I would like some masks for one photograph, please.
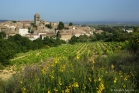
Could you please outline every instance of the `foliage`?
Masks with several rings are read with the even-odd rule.
[[[52,28],[51,24],[46,24],[45,26],[50,29],[52,29]]]
[[[136,88],[137,80],[135,76],[137,72],[134,70],[138,68],[138,64],[136,59],[137,55],[135,58],[132,54],[130,54],[126,52],[124,53],[116,54],[113,56],[111,55],[107,57],[98,56],[95,60],[95,58],[91,58],[87,55],[86,54],[67,57],[62,55],[57,56],[50,59],[40,64],[32,65],[33,66],[27,65],[24,69],[24,70],[20,72],[20,74],[15,75],[14,79],[9,80],[5,85],[6,86],[5,91],[7,91],[11,93],[16,92],[16,93],[20,92],[31,93],[53,93],[57,92],[64,93],[82,93],[80,92],[86,93],[90,92],[91,93],[108,93],[118,91],[127,92],[138,92],[138,89]],[[117,59],[118,57],[118,60],[114,60]]]
[[[64,23],[63,22],[59,22],[58,26],[57,27],[58,30],[60,30],[64,29]]]
[[[86,35],[80,35],[79,37],[73,36],[72,37],[69,41],[70,44],[73,44],[79,42],[89,42],[90,40],[90,38]]]
[[[15,23],[18,22],[14,20],[11,22]]]
[[[128,45],[127,45],[129,50],[130,50],[136,53],[139,53],[139,46],[138,48],[139,44],[139,31],[136,31],[132,34],[131,35],[129,39]]]
[[[35,32],[29,27],[28,28],[28,32],[32,34]]]
[[[6,37],[6,33],[4,32],[0,32],[0,39],[2,39]]]
[[[24,37],[20,36],[22,35],[16,34],[15,36],[11,36],[7,39],[12,42],[13,42],[18,45],[18,46],[17,52],[26,52],[31,49],[32,45],[32,43],[28,38]]]
[[[73,23],[71,22],[70,21],[69,26],[73,26]]]
[[[34,24],[36,23],[31,23],[32,26],[37,29],[37,25]]]
[[[3,40],[4,39],[0,40],[0,64],[5,65],[9,64],[9,60],[14,57],[17,47],[15,44],[16,43],[9,42],[11,41]]]

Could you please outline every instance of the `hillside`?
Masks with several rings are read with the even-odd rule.
[[[121,42],[96,42],[92,43],[78,43],[73,45],[67,44],[61,45],[57,47],[52,47],[48,49],[41,49],[24,53],[17,54],[15,58],[11,59],[10,62],[13,66],[8,68],[10,72],[15,71],[14,76],[9,77],[9,81],[7,78],[7,82],[5,86],[7,86],[6,91],[10,91],[12,93],[11,91],[30,93],[46,92],[50,93],[59,92],[67,93],[76,92],[85,92],[83,93],[90,92],[102,92],[106,93],[113,91],[119,91],[126,92],[124,91],[133,92],[138,91],[136,86],[137,82],[136,84],[137,71],[135,70],[138,66],[137,56],[127,51],[123,50],[124,48],[125,43]],[[0,88],[2,88],[2,82],[0,81],[1,83]],[[12,91],[10,87],[12,83]],[[12,71],[11,70],[12,67]]]

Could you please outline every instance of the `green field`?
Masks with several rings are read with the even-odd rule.
[[[125,43],[121,42],[95,42],[91,43],[78,43],[73,45],[67,44],[62,45],[57,47],[50,47],[47,49],[43,49],[32,51],[25,53],[21,53],[16,55],[16,57],[10,60],[10,63],[15,66],[14,70],[18,72],[5,83],[1,83],[0,88],[3,92],[10,93],[113,93],[117,92],[124,93],[136,93],[138,90],[137,85],[137,81],[138,75],[135,74],[139,73],[135,69],[138,68],[138,61],[137,57],[133,54],[125,50],[125,46],[124,48]],[[2,90],[3,86],[3,84],[5,88]]]

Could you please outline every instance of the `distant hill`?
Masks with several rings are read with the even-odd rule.
[[[73,21],[73,24],[88,25],[139,25],[139,21]],[[65,22],[68,23],[70,22]]]
[[[0,20],[0,22],[3,22],[8,21],[10,20]]]

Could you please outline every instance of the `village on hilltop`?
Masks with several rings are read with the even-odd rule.
[[[69,40],[70,40],[73,35],[77,37],[79,37],[81,35],[85,35],[89,36],[94,34],[92,33],[96,30],[95,29],[91,29],[91,28],[87,26],[73,25],[69,26],[69,24],[64,24],[64,29],[61,30],[57,29],[57,28],[59,24],[59,22],[48,22],[44,20],[41,20],[40,14],[36,13],[34,16],[34,21],[16,21],[18,22],[11,21],[1,22],[0,25],[0,32],[2,31],[6,33],[7,39],[9,35],[10,36],[14,36],[15,34],[19,34],[24,37],[26,37],[33,41],[34,40],[39,39],[37,38],[41,38],[43,39],[44,37],[57,36],[62,40],[68,41]],[[45,25],[51,25],[51,28],[49,28]]]

